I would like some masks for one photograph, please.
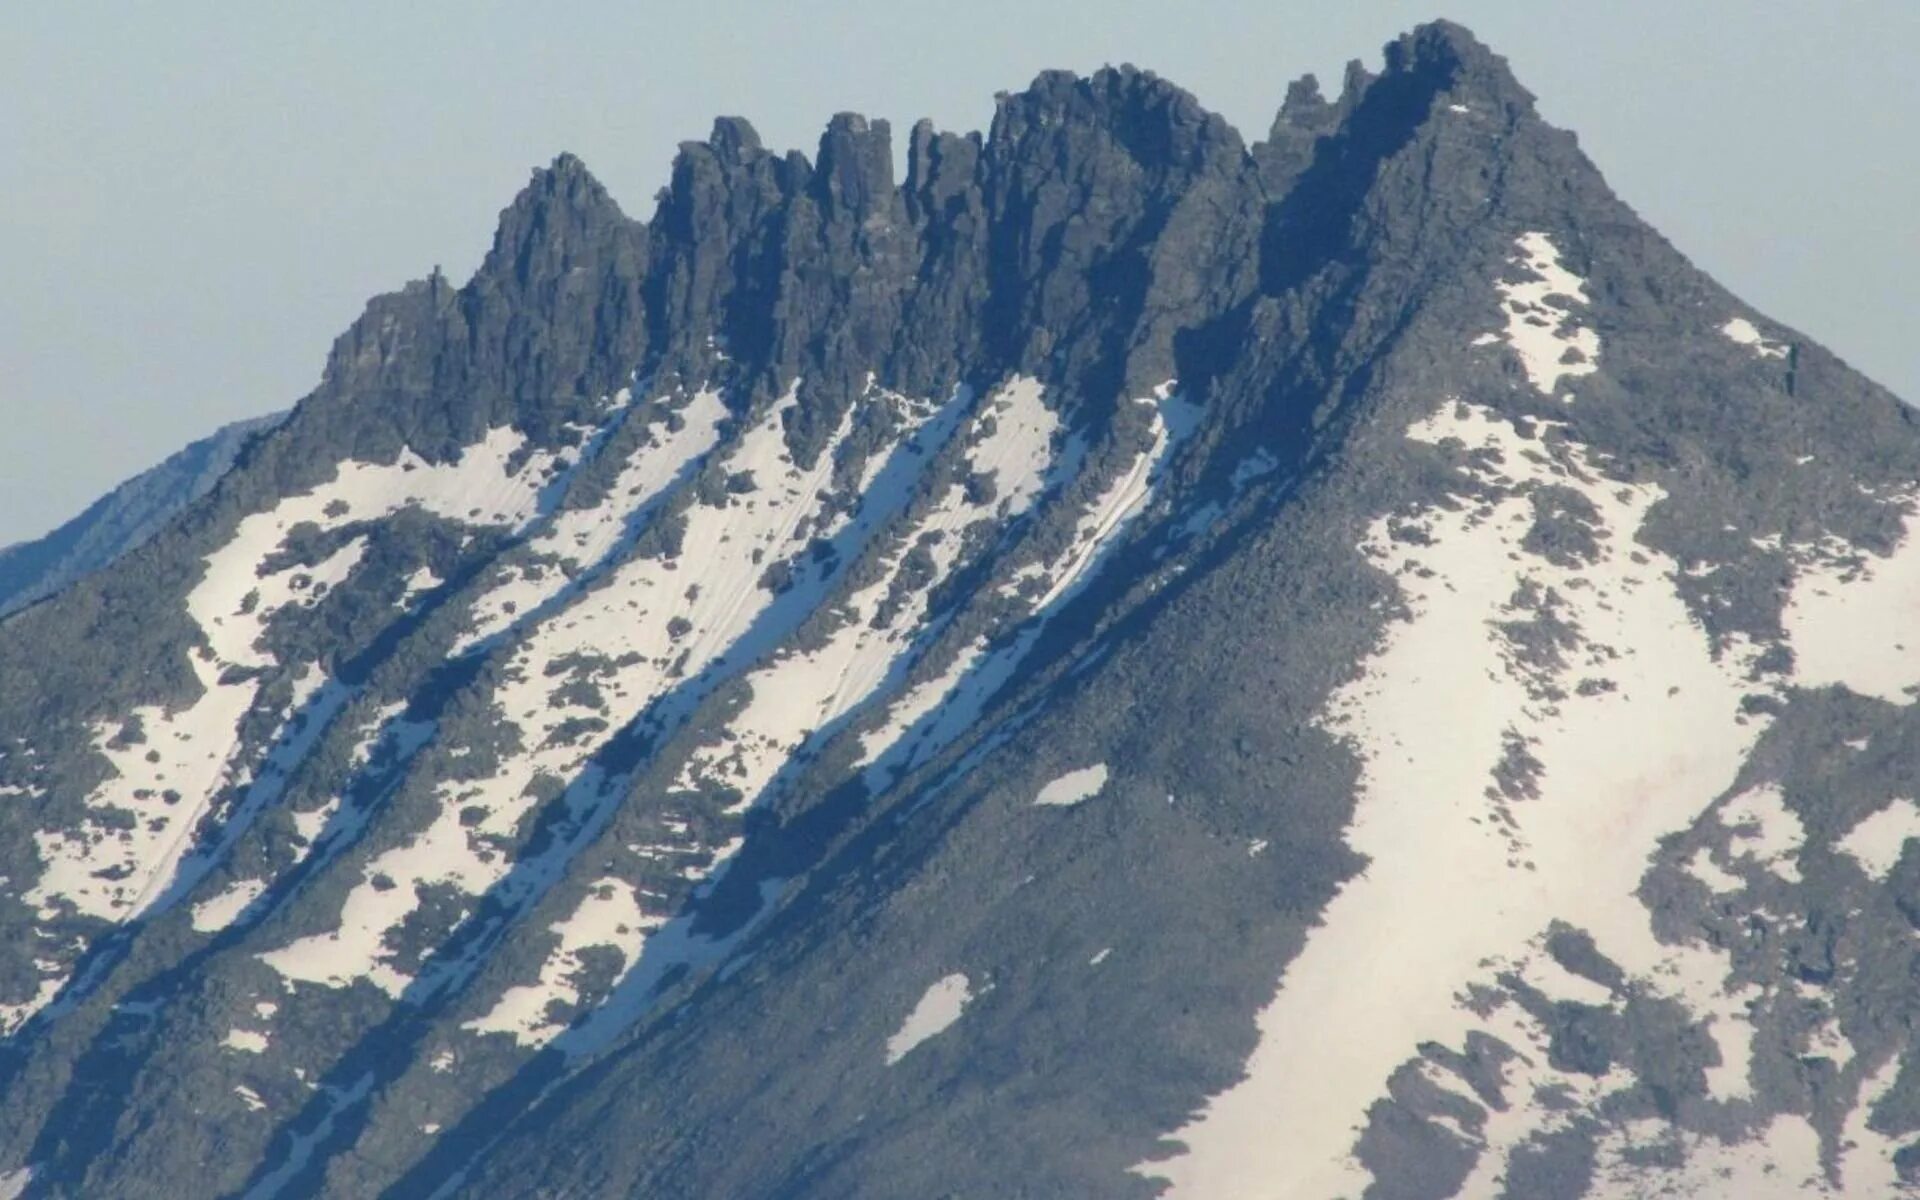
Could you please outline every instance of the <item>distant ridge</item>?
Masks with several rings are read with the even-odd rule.
[[[281,413],[232,423],[183,448],[159,464],[122,483],[77,516],[37,539],[0,548],[0,616],[32,603],[97,570],[145,542],[172,516],[206,494],[225,474],[250,438],[277,425],[287,414]]]

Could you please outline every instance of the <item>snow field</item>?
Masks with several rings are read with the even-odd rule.
[[[439,817],[412,842],[377,858],[346,902],[338,928],[262,956],[290,979],[344,986],[363,978],[395,996],[412,981],[388,961],[386,939],[418,907],[417,888],[440,883],[474,895],[503,880],[511,865],[481,839],[509,837],[535,801],[527,788],[538,779],[575,780],[605,740],[690,679],[698,692],[730,659],[744,666],[780,641],[824,595],[831,572],[803,566],[795,583],[776,591],[767,568],[798,556],[812,540],[846,532],[857,541],[907,499],[877,494],[912,483],[878,485],[853,515],[826,512],[824,502],[838,449],[851,429],[851,412],[814,464],[802,468],[785,451],[785,417],[798,401],[791,391],[744,433],[721,467],[728,478],[750,480],[749,488],[686,510],[684,545],[700,550],[678,559],[631,559],[608,573],[605,580],[540,621],[514,653],[494,701],[526,749],[506,760],[491,779],[443,783]],[[532,1037],[540,1022],[525,1019],[538,1005],[531,993],[515,992],[510,1009],[480,1018],[473,1027]],[[567,950],[543,974],[553,995],[571,994]],[[729,847],[688,868],[690,879],[716,871]],[[616,780],[601,780],[600,800],[617,792]],[[685,715],[676,711],[648,717],[653,724]],[[587,695],[568,691],[568,683],[588,683]],[[888,459],[923,453],[903,446]],[[549,885],[564,862],[542,872]],[[937,409],[927,409],[913,419],[930,420]]]
[[[1423,545],[1395,540],[1386,517],[1375,522],[1360,550],[1398,582],[1411,617],[1393,625],[1358,677],[1334,694],[1322,719],[1363,761],[1358,807],[1347,840],[1369,863],[1334,899],[1258,1022],[1262,1034],[1243,1082],[1216,1097],[1178,1136],[1186,1153],[1137,1169],[1171,1182],[1170,1196],[1357,1195],[1368,1179],[1350,1152],[1369,1107],[1396,1068],[1428,1040],[1458,1048],[1480,1020],[1458,1000],[1469,984],[1491,981],[1486,962],[1525,960],[1528,944],[1556,917],[1593,934],[1601,951],[1661,992],[1715,1015],[1736,1010],[1719,956],[1660,944],[1633,892],[1660,837],[1683,827],[1730,784],[1759,730],[1739,719],[1745,672],[1731,654],[1719,660],[1672,585],[1677,565],[1633,541],[1660,489],[1606,480],[1573,444],[1522,435],[1490,411],[1451,402],[1407,432],[1411,440],[1488,452],[1499,462],[1467,473],[1492,495],[1422,512]],[[1580,491],[1601,514],[1596,560],[1562,567],[1520,549],[1534,518],[1527,491],[1548,482]],[[1522,652],[1507,627],[1546,615],[1573,628],[1573,643],[1548,660]],[[1535,796],[1507,801],[1495,776],[1514,737],[1539,764]],[[1644,748],[1631,758],[1612,752],[1620,744]]]
[[[336,927],[260,956],[290,981],[342,987],[364,980],[397,998],[412,978],[389,962],[387,938],[418,908],[420,887],[442,885],[476,896],[503,879],[514,864],[491,843],[512,837],[537,801],[529,786],[539,779],[571,780],[614,732],[631,722],[680,679],[697,675],[745,632],[774,598],[761,579],[768,566],[803,548],[810,518],[816,517],[845,424],[810,469],[791,462],[785,447],[785,415],[798,401],[791,391],[746,431],[724,464],[729,474],[749,474],[757,488],[715,506],[696,504],[687,510],[684,545],[701,551],[675,559],[633,558],[608,571],[601,583],[539,621],[513,651],[492,701],[522,746],[488,779],[443,781],[436,819],[410,841],[374,858],[346,900]],[[564,691],[569,681],[590,684],[583,694]]]
[[[1644,985],[1687,1005],[1718,1044],[1721,1062],[1708,1071],[1709,1094],[1725,1102],[1749,1097],[1754,987],[1728,987],[1729,959],[1703,944],[1662,944],[1634,893],[1663,836],[1708,819],[1724,832],[1724,862],[1795,884],[1805,832],[1775,786],[1760,784],[1711,806],[1731,785],[1767,718],[1739,716],[1739,699],[1750,690],[1836,686],[1906,705],[1920,682],[1920,644],[1907,641],[1920,601],[1920,557],[1910,530],[1890,555],[1862,554],[1843,544],[1787,547],[1799,569],[1783,613],[1797,668],[1790,677],[1759,678],[1756,644],[1734,637],[1715,649],[1673,587],[1686,570],[1634,539],[1660,488],[1611,480],[1547,424],[1526,437],[1490,411],[1452,402],[1408,430],[1409,439],[1492,453],[1465,473],[1487,491],[1421,513],[1422,545],[1397,542],[1386,517],[1375,522],[1360,550],[1396,579],[1411,617],[1393,624],[1359,677],[1335,693],[1322,719],[1360,754],[1363,780],[1349,842],[1369,863],[1335,898],[1258,1021],[1262,1036],[1243,1079],[1177,1133],[1186,1152],[1135,1169],[1171,1182],[1170,1196],[1340,1196],[1369,1184],[1350,1147],[1390,1073],[1428,1040],[1457,1048],[1474,1028],[1500,1037],[1528,1060],[1528,1031],[1475,1017],[1457,998],[1501,965],[1532,971],[1523,947],[1553,917],[1589,932],[1602,952]],[[1713,1182],[1738,1177],[1759,1195],[1830,1194],[1818,1167],[1818,1139],[1799,1117],[1783,1117],[1762,1141],[1737,1147],[1694,1143],[1676,1195],[1722,1195]],[[1526,491],[1547,482],[1579,490],[1601,515],[1595,561],[1564,568],[1525,553]],[[1514,1108],[1490,1115],[1482,1154],[1464,1196],[1495,1196],[1508,1149],[1561,1118]],[[1840,841],[1870,871],[1890,867],[1920,822],[1920,810],[1897,800]],[[1865,1129],[1865,1099],[1851,1117],[1865,1148],[1846,1157],[1847,1186],[1884,1170],[1892,1149]],[[1530,795],[1508,801],[1494,771],[1510,738],[1535,762]],[[1546,656],[1507,637],[1516,620],[1546,616],[1574,633]],[[1703,848],[1686,868],[1714,891],[1738,891],[1746,882]],[[1853,1047],[1833,1028],[1821,1052],[1846,1060]],[[1607,761],[1621,744],[1639,748],[1629,760]],[[1555,1087],[1585,1085],[1556,1072]],[[1884,498],[1912,513],[1910,496]]]
[[[980,406],[964,436],[967,472],[994,477],[993,500],[974,503],[962,478],[944,488],[884,554],[879,578],[843,601],[842,622],[820,647],[777,655],[747,673],[751,699],[720,738],[692,753],[675,786],[688,791],[717,785],[737,789],[736,813],[754,804],[766,788],[814,736],[870,701],[903,675],[921,641],[928,593],[957,568],[962,533],[981,520],[1007,520],[1025,513],[1047,488],[1060,426],[1035,380],[1012,380]],[[1065,555],[1049,593],[1056,599],[1084,575],[1125,523],[1141,509],[1167,451],[1191,429],[1199,413],[1162,388],[1155,397],[1155,443],[1080,519],[1080,535]],[[570,982],[574,951],[562,946],[549,956],[537,984],[514,987],[484,1016],[466,1025],[475,1031],[508,1033],[527,1046],[546,1044],[563,1030],[552,1021],[531,1018],[578,1002]],[[926,578],[885,616],[882,603],[894,597],[907,554],[923,546],[931,565]],[[648,930],[645,954],[651,964],[676,957],[664,940],[678,922]],[[714,879],[729,866],[733,849],[725,848],[695,872]],[[909,478],[898,495],[879,498],[882,510],[904,510],[913,484]],[[945,441],[947,430],[925,415],[929,442]],[[684,854],[695,848],[668,844],[653,849],[656,855]],[[612,1011],[588,1022],[601,1026],[614,1020]],[[596,901],[590,897],[567,925]],[[621,998],[610,1010],[639,1002]],[[635,959],[622,952],[631,972]],[[878,465],[869,475],[885,478]],[[859,517],[878,522],[863,509]]]
[[[534,455],[511,475],[506,464],[525,439],[509,429],[496,429],[454,463],[428,464],[406,450],[394,464],[342,463],[333,481],[243,519],[227,543],[207,557],[205,574],[187,598],[187,609],[208,644],[191,658],[203,694],[176,712],[155,705],[134,711],[145,740],[121,743],[117,726],[96,728],[96,745],[112,766],[115,775],[88,799],[88,807],[133,815],[132,826],[110,834],[92,823],[77,831],[43,831],[35,836],[47,869],[26,899],[49,917],[62,905],[106,920],[129,920],[168,884],[221,785],[232,781],[239,723],[255,705],[259,684],[249,677],[225,682],[232,668],[260,669],[279,666],[257,645],[271,616],[288,607],[309,606],[350,576],[365,549],[364,538],[353,538],[316,566],[263,570],[297,525],[328,529],[417,505],[456,520],[516,524],[531,518],[557,462],[549,455]]]
[[[34,839],[45,868],[23,898],[46,921],[67,910],[113,923],[136,919],[190,891],[263,806],[271,801],[349,695],[310,665],[295,678],[295,695],[256,780],[241,756],[239,727],[257,704],[261,683],[254,672],[295,666],[277,663],[258,644],[272,616],[287,609],[311,606],[351,576],[365,551],[365,538],[351,538],[315,565],[266,569],[298,526],[324,531],[416,506],[465,523],[519,526],[535,516],[566,461],[562,455],[534,453],[509,470],[525,436],[501,427],[448,463],[428,464],[408,448],[391,465],[351,461],[338,464],[333,480],[242,519],[226,542],[211,553],[184,606],[205,643],[188,654],[201,694],[185,707],[142,706],[123,723],[102,723],[93,729],[96,748],[110,765],[112,776],[85,800],[91,815],[74,828],[40,830]],[[193,854],[194,840],[221,794],[252,785],[205,850]],[[35,1002],[9,1014],[17,1025],[50,1000],[65,981],[64,968],[48,963],[52,971]],[[203,909],[200,932],[207,932],[216,909]]]
[[[968,470],[995,475],[999,493],[993,504],[971,503],[964,480],[951,484],[885,555],[880,578],[843,602],[840,625],[814,650],[781,652],[775,639],[772,656],[745,674],[750,699],[717,740],[695,747],[679,775],[676,788],[692,794],[708,787],[732,787],[741,795],[730,811],[745,811],[814,735],[855,709],[899,671],[918,634],[928,588],[947,575],[957,559],[963,531],[973,523],[1024,508],[1040,488],[1056,418],[1040,404],[1038,388],[1019,381],[983,405],[976,415],[966,453]],[[882,392],[908,426],[898,449],[867,467],[862,502],[849,526],[857,534],[877,528],[908,505],[926,463],[950,437],[966,410],[968,396],[959,393],[945,406],[928,406]],[[529,1016],[578,1003],[578,992],[569,981],[576,949],[562,945],[546,959],[539,983],[509,988],[492,1011],[464,1026],[479,1032],[510,1033],[525,1046],[546,1044],[564,1027]],[[689,856],[688,879],[714,878],[726,869],[740,842],[714,849],[690,843],[637,848],[645,857]],[[900,581],[907,555],[928,538],[934,579],[883,617],[883,605]],[[582,920],[595,901],[591,895],[563,926]],[[793,626],[818,604],[796,604]],[[795,589],[825,592],[825,577]],[[623,958],[630,969],[639,951],[637,939]],[[646,921],[644,931],[658,931],[663,920]]]

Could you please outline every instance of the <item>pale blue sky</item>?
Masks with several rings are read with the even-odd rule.
[[[1903,395],[1920,400],[1920,349],[1911,281],[1920,269],[1920,167],[1912,129],[1920,123],[1920,5],[1908,0],[1827,3],[1744,0],[1398,3],[1033,0],[507,4],[485,1],[305,5],[67,0],[7,7],[0,19],[0,504],[0,543],[42,532],[121,479],[221,423],[289,405],[315,383],[328,345],[369,297],[440,265],[461,279],[479,262],[498,214],[534,168],[565,148],[580,154],[631,214],[647,216],[678,141],[703,136],[718,112],[749,116],[770,146],[812,149],[828,115],[847,108],[890,119],[899,133],[923,114],[950,129],[982,128],[997,90],[1018,90],[1040,69],[1132,61],[1179,82],[1254,138],[1263,134],[1290,78],[1310,69],[1334,87],[1348,57],[1377,65],[1382,42],[1434,14],[1463,21],[1511,61],[1550,119],[1574,130],[1623,196],[1708,270],[1764,311],[1811,334]]]

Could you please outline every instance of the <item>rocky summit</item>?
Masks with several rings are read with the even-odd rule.
[[[464,286],[436,275],[371,302],[293,413],[223,454],[211,489],[141,501],[161,527],[0,624],[0,1196],[42,1198],[1152,1198],[1187,1200],[1892,1196],[1920,1186],[1920,530],[1920,434],[1912,411],[1812,341],[1732,297],[1637,217],[1490,50],[1443,22],[1389,44],[1381,74],[1353,66],[1333,100],[1302,79],[1259,142],[1144,70],[1046,74],[1000,102],[985,135],[911,129],[902,182],[886,122],[835,116],[813,156],[769,151],[738,118],[683,146],[649,219],[630,219],[572,156],[535,173]]]

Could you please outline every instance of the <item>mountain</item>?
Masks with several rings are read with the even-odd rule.
[[[1741,304],[1644,224],[1486,47],[1444,22],[1390,43],[1380,75],[1352,66],[1336,100],[1303,79],[1255,144],[1169,83],[1134,68],[1041,76],[976,135],[914,127],[900,183],[884,122],[834,117],[813,157],[771,152],[736,118],[682,148],[650,218],[629,219],[573,157],[534,174],[466,285],[434,277],[377,300],[334,347],[319,387],[147,543],[0,627],[0,1194],[71,1197],[1372,1197],[1889,1196],[1920,1181],[1920,807],[1916,807],[1920,436],[1912,411],[1808,338]]]
[[[37,540],[0,548],[0,616],[51,594],[74,580],[99,569],[147,540],[180,510],[204,496],[231,467],[252,436],[271,428],[285,417],[283,413],[231,423],[175,453],[156,466],[124,482],[73,519]]]

